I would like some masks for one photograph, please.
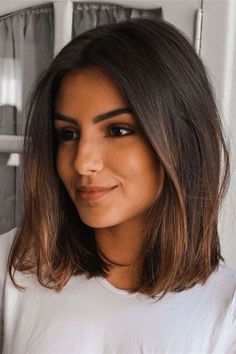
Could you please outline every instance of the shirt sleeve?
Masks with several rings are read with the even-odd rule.
[[[7,271],[7,265],[9,254],[11,247],[17,228],[15,228],[10,231],[4,234],[0,235],[0,353],[2,353],[3,346],[4,318],[3,319],[4,311],[4,290],[5,282]]]
[[[227,342],[226,354],[236,354],[236,288],[235,290],[232,299],[230,311],[231,323],[229,334],[229,338]]]

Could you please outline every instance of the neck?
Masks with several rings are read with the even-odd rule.
[[[121,289],[128,289],[135,286],[137,283],[138,271],[139,265],[138,267],[139,256],[142,248],[144,236],[143,225],[139,224],[140,225],[118,225],[118,226],[95,230],[95,235],[98,247],[109,260],[118,264],[112,266],[107,279],[112,285]]]

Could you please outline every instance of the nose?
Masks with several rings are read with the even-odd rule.
[[[78,174],[86,176],[96,173],[98,173],[102,170],[104,166],[103,157],[101,144],[93,140],[94,141],[88,140],[90,139],[84,140],[80,139],[74,159],[74,167]]]

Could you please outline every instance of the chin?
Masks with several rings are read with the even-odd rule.
[[[119,224],[120,222],[116,219],[118,218],[111,218],[111,216],[108,218],[107,219],[104,215],[101,217],[93,217],[91,212],[89,216],[87,216],[80,213],[79,212],[80,217],[83,222],[83,223],[92,228],[105,228],[114,226]]]

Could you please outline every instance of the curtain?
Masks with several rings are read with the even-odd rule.
[[[25,9],[0,17],[0,140],[2,135],[23,135],[25,124],[25,119],[24,108],[30,91],[38,75],[50,62],[53,58],[54,27],[53,4],[47,4],[39,6]],[[21,174],[18,155],[0,151],[0,234],[5,232],[16,226],[18,226],[23,214],[23,206],[22,185],[20,176]]]
[[[84,2],[80,3],[76,1],[73,5],[73,19],[72,36],[73,38],[87,30],[91,29],[100,25],[120,22],[126,20],[133,18],[142,18],[146,17],[156,19],[162,19],[162,8],[158,7],[151,9],[140,9],[123,6],[114,4],[106,3]]]

